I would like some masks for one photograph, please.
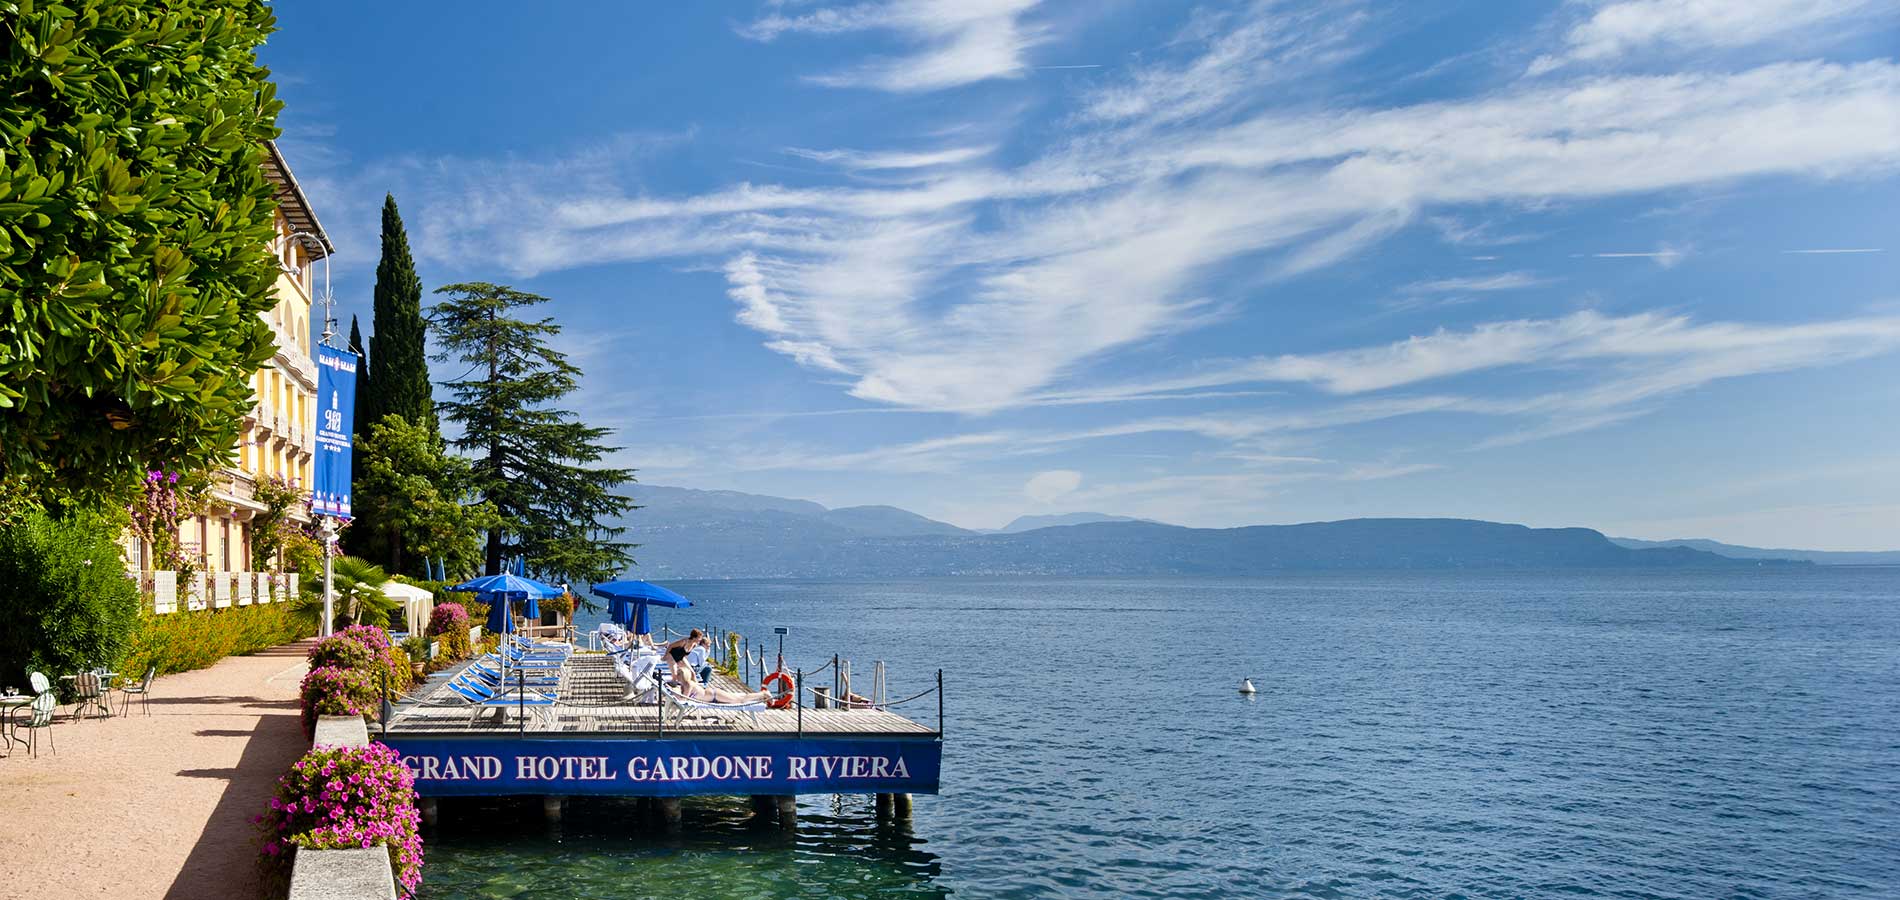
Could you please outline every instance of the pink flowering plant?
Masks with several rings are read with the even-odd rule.
[[[369,650],[378,653],[390,649],[391,645],[386,631],[378,627],[363,625],[352,625],[335,634],[336,636],[357,642]]]
[[[470,615],[462,605],[450,601],[434,606],[426,631],[428,635],[439,640],[443,645],[443,656],[449,660],[457,660],[467,657],[470,649],[468,639]]]
[[[367,718],[375,714],[377,707],[377,687],[368,669],[327,665],[312,667],[300,685],[300,702],[305,736],[313,736],[317,717],[324,715],[359,715]]]
[[[421,881],[423,849],[412,773],[401,764],[399,754],[388,746],[374,744],[364,747],[314,747],[280,779],[268,811],[252,820],[260,827],[262,861],[277,878],[288,877],[293,846],[315,850],[387,847],[403,897],[413,897]]]

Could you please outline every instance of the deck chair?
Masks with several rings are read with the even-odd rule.
[[[657,671],[660,658],[658,654],[637,653],[630,649],[613,652],[612,657],[616,673],[629,685],[627,696],[622,698],[641,704],[656,702],[652,692],[658,680]]]
[[[521,668],[531,670],[557,670],[565,665],[565,660],[557,659],[545,659],[530,657],[514,657],[492,652],[481,656],[481,660],[497,663],[505,663],[506,668]]]
[[[30,705],[26,719],[15,723],[14,740],[18,735],[18,729],[23,728],[28,729],[28,738],[26,742],[31,756],[37,756],[37,734],[41,731],[47,732],[49,747],[56,755],[57,751],[53,744],[51,728],[58,704],[57,696],[49,690],[38,693]]]
[[[452,695],[471,706],[470,724],[472,724],[483,709],[494,708],[519,708],[533,711],[537,719],[551,725],[555,722],[554,711],[559,699],[555,694],[530,691],[525,694],[498,691],[480,682],[460,677],[449,681],[448,688]]]
[[[141,681],[136,685],[127,684],[121,687],[122,704],[121,715],[129,713],[129,707],[134,695],[138,696],[142,703],[142,709],[145,715],[150,716],[149,701],[152,685],[156,672],[156,665],[149,667]]]
[[[677,715],[680,722],[695,718],[710,718],[723,724],[733,724],[741,713],[747,716],[755,728],[760,726],[757,714],[768,707],[764,701],[736,704],[721,704],[704,702],[683,697],[673,686],[661,682],[658,687],[665,708]]]
[[[519,679],[513,672],[505,673],[499,668],[484,660],[476,660],[466,669],[467,674],[495,687],[515,687],[523,680],[529,687],[542,688],[550,688],[558,686],[560,679],[558,674],[548,674],[548,669],[520,670],[523,674]]]

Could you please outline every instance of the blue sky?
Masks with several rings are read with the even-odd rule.
[[[286,102],[283,145],[339,249],[333,278],[342,311],[367,317],[382,194],[398,197],[426,286],[489,279],[546,295],[587,380],[574,406],[615,433],[643,482],[807,497],[832,506],[887,502],[970,527],[998,526],[1019,514],[1093,510],[1209,527],[1382,515],[1471,517],[1652,538],[1702,536],[1745,543],[1835,549],[1900,548],[1900,13],[1878,0],[1186,4],[1015,0],[782,1],[753,4],[477,4],[452,17],[427,4],[286,4],[264,54]]]

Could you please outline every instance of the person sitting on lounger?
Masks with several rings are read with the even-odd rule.
[[[769,691],[741,692],[722,691],[701,684],[690,666],[686,665],[687,652],[684,648],[675,646],[667,652],[673,663],[670,667],[670,678],[683,696],[702,703],[737,704],[764,702],[771,700],[773,695]]]

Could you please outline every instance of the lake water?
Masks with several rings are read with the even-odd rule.
[[[678,628],[712,623],[758,638],[785,624],[787,665],[814,667],[837,650],[854,659],[862,691],[873,659],[888,660],[893,697],[928,687],[941,666],[948,685],[943,795],[919,798],[909,827],[877,824],[867,798],[805,797],[797,836],[749,827],[742,801],[688,801],[683,836],[653,836],[620,803],[575,803],[557,831],[539,823],[539,808],[454,807],[427,840],[427,899],[521,897],[1208,897],[1900,897],[1900,569],[1738,569],[1728,572],[1397,573],[1299,574],[1244,580],[941,579],[879,583],[671,582],[699,605],[655,619]],[[1235,690],[1244,675],[1261,689],[1251,700]],[[934,702],[914,714],[934,722]]]

